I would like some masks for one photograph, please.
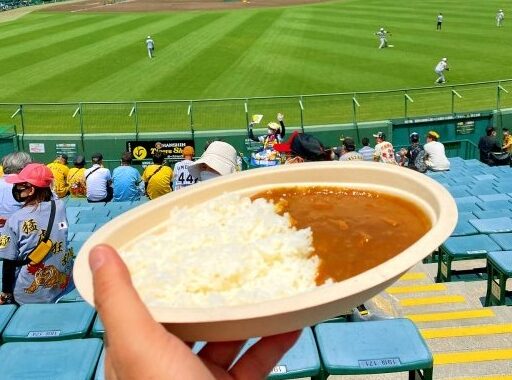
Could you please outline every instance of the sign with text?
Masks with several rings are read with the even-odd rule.
[[[359,367],[362,368],[371,368],[392,367],[397,366],[401,364],[401,362],[399,358],[384,358],[380,359],[359,360]]]
[[[127,141],[127,151],[131,152],[134,160],[142,161],[143,160],[151,160],[156,151],[163,153],[166,159],[169,160],[178,161],[183,159],[182,151],[185,146],[190,146],[194,147],[194,140],[162,140],[158,141]]]
[[[473,134],[475,131],[475,122],[474,120],[471,120],[467,121],[462,121],[457,123],[456,126],[456,134],[459,135]]]

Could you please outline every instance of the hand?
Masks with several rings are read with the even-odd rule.
[[[278,113],[277,116],[277,120],[281,122],[282,121],[284,120],[284,115],[282,113]]]
[[[206,379],[233,380],[238,379],[250,380],[257,379],[264,379],[277,362],[298,338],[300,332],[295,332],[263,338],[246,352],[231,369],[230,365],[245,342],[241,341],[208,344],[195,356],[188,346],[177,337],[167,332],[164,327],[154,320],[133,287],[127,267],[112,247],[100,244],[91,250],[89,262],[93,275],[94,296],[95,304],[106,331],[105,339],[106,353],[105,364],[106,378],[110,380],[123,379],[140,379],[144,378],[189,380]]]
[[[7,304],[13,304],[14,302],[13,295],[12,293],[8,293],[0,292],[0,305]]]

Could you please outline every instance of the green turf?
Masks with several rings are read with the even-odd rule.
[[[447,56],[452,70],[446,75],[450,84],[510,78],[512,23],[505,19],[505,26],[497,29],[494,17],[498,8],[508,9],[503,1],[460,0],[442,1],[416,0],[349,0],[283,8],[238,10],[234,11],[124,14],[100,14],[36,12],[15,21],[0,24],[0,101],[17,103],[224,98],[363,91],[432,86],[436,77],[432,69],[441,57]],[[202,103],[194,106],[195,126],[199,129],[237,127],[246,122],[242,101],[223,103]],[[304,123],[309,124],[353,121],[351,96],[304,99]],[[358,121],[385,119],[403,115],[403,94],[359,95]],[[87,132],[103,131],[105,117],[113,118],[112,129],[131,132],[134,120],[127,117],[132,105],[109,107],[88,105],[83,114]],[[77,106],[59,106],[56,114],[46,108],[32,106],[32,115],[27,115],[26,126],[29,131],[48,131],[62,123],[61,131],[78,130],[78,118],[68,120]],[[164,122],[177,124],[174,128],[185,128],[189,118],[186,114],[187,103],[170,106],[158,105],[141,105],[139,120],[145,130],[159,130]],[[451,97],[448,89],[410,92],[416,102],[408,106],[410,115],[451,112]],[[489,109],[496,105],[496,86],[487,86],[482,89],[466,89],[457,103],[457,111]],[[249,112],[268,114],[285,110],[295,125],[300,122],[298,99],[250,101]],[[396,47],[380,50],[374,33],[381,25],[393,33],[389,41]],[[149,33],[156,42],[156,58],[150,61],[146,55],[144,40]],[[0,123],[6,123],[14,108],[0,105]],[[441,11],[445,17],[442,32],[435,31],[436,15]],[[511,94],[503,98],[503,106],[512,106]]]

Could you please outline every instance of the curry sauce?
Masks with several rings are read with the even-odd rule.
[[[296,228],[301,229],[310,227],[313,234],[314,253],[320,257],[319,273],[316,279],[317,284],[323,284],[328,278],[339,282],[376,266],[398,254],[422,237],[431,227],[431,222],[421,209],[409,201],[393,195],[359,189],[354,189],[339,187],[316,186],[311,187],[290,187],[276,188],[256,194],[251,199],[262,198],[273,201],[279,213],[289,213]]]

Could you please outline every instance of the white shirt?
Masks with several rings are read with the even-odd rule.
[[[435,72],[443,72],[447,67],[448,66],[446,61],[441,60],[437,65],[435,68]]]
[[[438,15],[437,18],[437,22],[442,22],[443,20],[443,16],[442,15]]]
[[[183,160],[175,164],[174,168],[172,182],[173,180],[173,189],[176,190],[180,189],[183,187],[189,186],[197,182],[199,180],[192,176],[187,168],[194,162],[190,160]]]
[[[496,16],[497,20],[503,20],[504,18],[504,12],[498,12]]]
[[[393,145],[389,142],[387,141],[383,141],[383,142],[376,144],[375,148],[374,157],[378,158],[380,162],[394,164],[396,164],[394,149]]]
[[[154,41],[151,39],[146,39],[146,44],[148,49],[153,49],[154,47]]]
[[[97,164],[94,164],[91,168],[87,169],[84,174],[84,178],[86,178],[87,195],[87,199],[94,201],[99,201],[107,197],[107,182],[112,180],[111,174],[109,169],[101,167]],[[92,173],[93,169],[95,171]]]
[[[427,156],[426,163],[429,168],[433,170],[449,170],[450,166],[450,162],[447,158],[445,153],[445,149],[443,144],[437,141],[432,141],[424,145],[424,149]]]

